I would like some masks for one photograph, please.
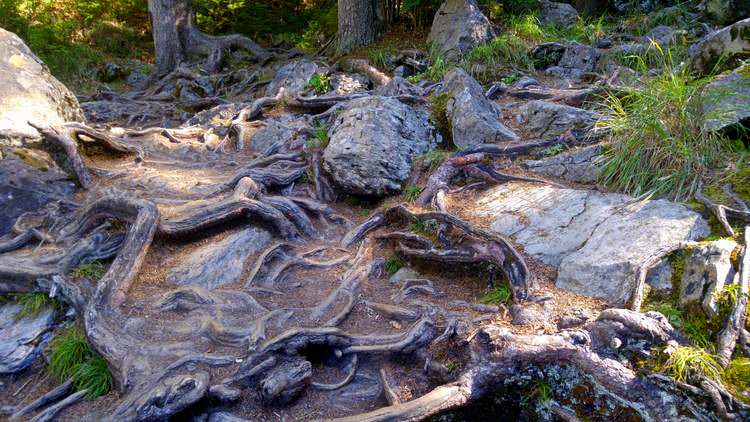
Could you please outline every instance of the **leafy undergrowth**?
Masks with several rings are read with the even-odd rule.
[[[699,180],[706,178],[728,155],[735,152],[737,144],[707,129],[701,99],[701,90],[709,80],[705,79],[694,80],[685,66],[675,68],[670,51],[664,51],[658,45],[654,44],[662,59],[662,72],[652,77],[644,77],[640,86],[630,88],[624,97],[611,93],[605,96],[602,104],[607,117],[598,122],[599,126],[610,131],[610,143],[601,172],[601,181],[610,188],[637,196],[651,195],[668,197],[677,200],[686,200],[693,194]],[[648,64],[641,58],[639,67],[644,75],[648,72]]]
[[[102,396],[110,390],[112,383],[112,377],[106,361],[90,346],[82,329],[78,325],[73,325],[55,337],[50,346],[49,370],[58,381],[63,382],[70,379],[77,390],[89,389],[86,396],[92,398]]]

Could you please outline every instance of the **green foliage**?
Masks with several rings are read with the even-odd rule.
[[[723,370],[715,356],[705,351],[703,348],[690,346],[680,346],[673,350],[666,361],[658,368],[663,372],[673,377],[678,381],[685,382],[691,377],[705,377],[714,380],[721,380],[724,374]]]
[[[750,359],[744,358],[738,358],[731,361],[725,371],[724,381],[732,392],[746,403],[750,403]]]
[[[656,46],[662,57],[662,72],[652,77],[644,77],[642,86],[633,88],[623,97],[611,93],[604,98],[603,105],[609,118],[597,124],[611,131],[612,145],[605,153],[605,159],[601,172],[601,181],[612,188],[637,196],[646,195],[666,196],[678,200],[684,200],[691,195],[697,183],[724,152],[728,152],[728,144],[724,139],[706,130],[700,92],[706,81],[693,81],[684,66],[680,68],[672,67],[671,53]],[[644,74],[648,71],[644,61],[641,65]]]
[[[430,64],[427,69],[422,72],[408,78],[410,81],[415,83],[421,80],[439,81],[443,79],[444,75],[449,71],[455,67],[455,65],[449,62],[434,48],[430,48]]]
[[[379,47],[376,47],[368,49],[368,58],[370,63],[375,67],[379,69],[386,70],[392,70],[392,67],[388,60],[388,55],[392,53],[392,50],[388,48]]]
[[[512,293],[509,287],[504,285],[501,285],[490,290],[480,299],[480,303],[487,304],[492,304],[507,303],[512,300]]]
[[[540,402],[545,405],[552,399],[553,391],[552,385],[547,381],[543,379],[536,379],[532,381],[530,389],[523,399],[521,404],[527,405],[534,402]]]
[[[407,187],[406,187],[404,191],[404,197],[406,201],[411,203],[412,202],[416,201],[419,197],[421,193],[422,189],[421,187],[415,185],[411,185]]]
[[[404,266],[403,262],[399,257],[394,255],[387,259],[384,264],[384,269],[388,277],[392,276],[400,269]]]
[[[688,339],[694,344],[704,349],[713,350],[716,342],[712,341],[713,330],[709,323],[704,316],[699,314],[695,315],[691,314],[687,314],[671,303],[660,303],[649,306],[649,309],[659,312],[665,316],[673,326],[681,330]]]
[[[542,150],[541,153],[546,156],[551,156],[556,155],[562,152],[566,149],[566,145],[564,144],[556,144]]]
[[[327,93],[330,89],[330,78],[327,74],[323,73],[316,73],[309,79],[306,85],[307,87],[312,89],[318,94],[323,94]]]
[[[305,145],[309,149],[325,148],[328,144],[330,139],[329,137],[328,130],[325,126],[321,125],[313,128],[312,131],[312,138],[307,141]]]
[[[576,41],[581,43],[590,44],[599,38],[605,36],[607,29],[603,16],[597,19],[583,19],[579,18],[574,24],[567,27],[560,27],[552,25],[541,25],[534,13],[524,13],[526,14],[512,15],[503,18],[503,23],[507,31],[505,32],[531,43],[538,43],[556,41]]]
[[[82,329],[76,325],[70,327],[53,339],[50,346],[49,371],[61,382],[71,379],[77,390],[88,388],[87,397],[92,398],[106,394],[111,387],[112,379],[106,361],[91,348]]]
[[[79,278],[86,278],[92,281],[97,281],[101,279],[104,275],[106,273],[106,269],[102,263],[98,261],[91,261],[93,262],[78,265],[71,273],[72,276]]]
[[[505,34],[497,37],[488,43],[476,47],[468,54],[467,58],[468,64],[475,63],[482,64],[492,68],[499,66],[506,66],[527,71],[534,71],[534,64],[529,53],[529,48],[525,42],[517,36],[512,34]]]
[[[433,149],[421,156],[422,160],[427,163],[429,170],[432,171],[438,167],[449,157],[450,152],[437,149]]]
[[[18,318],[33,317],[38,315],[46,309],[51,308],[54,310],[59,309],[61,306],[60,302],[50,297],[45,293],[39,292],[28,293],[16,295],[18,303],[21,305],[21,310],[18,315]]]

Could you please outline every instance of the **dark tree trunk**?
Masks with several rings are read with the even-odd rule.
[[[240,35],[212,36],[202,33],[194,24],[193,0],[148,0],[148,4],[156,55],[156,67],[155,76],[160,76],[171,72],[183,62],[195,56],[209,56],[208,71],[219,71],[222,65],[225,50],[232,48],[240,48],[248,51],[259,61],[265,60],[270,56],[267,52],[248,38]]]
[[[338,52],[344,53],[350,51],[354,48],[366,45],[374,41],[377,31],[376,4],[377,0],[339,0],[338,5]]]

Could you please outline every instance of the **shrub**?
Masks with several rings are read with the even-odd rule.
[[[600,176],[603,184],[636,196],[647,195],[667,196],[677,200],[684,200],[692,194],[698,181],[703,177],[721,154],[729,150],[729,144],[721,137],[708,131],[705,126],[705,118],[700,98],[701,89],[705,84],[704,80],[693,81],[685,68],[677,68],[672,65],[671,52],[665,52],[655,45],[662,57],[662,73],[649,78],[644,78],[642,86],[631,88],[623,98],[611,93],[607,95],[602,103],[609,117],[598,122],[599,126],[610,130],[612,143],[606,152]],[[645,75],[647,67],[642,59],[640,66]]]

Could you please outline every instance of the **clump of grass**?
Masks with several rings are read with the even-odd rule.
[[[680,346],[673,350],[669,357],[659,368],[663,372],[673,377],[678,381],[685,382],[691,377],[705,377],[714,380],[721,380],[724,374],[723,370],[715,356],[709,353],[704,348],[689,346]]]
[[[55,338],[50,345],[50,352],[49,371],[61,382],[70,379],[77,390],[88,389],[87,397],[92,398],[106,394],[111,387],[112,377],[105,360],[94,351],[89,344],[83,331],[79,326],[73,325]]]
[[[325,148],[328,144],[330,139],[329,137],[328,130],[324,125],[314,127],[312,130],[312,138],[306,142],[306,147],[310,149]]]
[[[487,304],[497,304],[510,302],[512,298],[512,293],[509,287],[503,285],[494,288],[490,290],[480,299],[480,303]]]
[[[318,94],[324,94],[328,92],[330,88],[330,77],[324,73],[316,73],[309,79],[306,85],[309,89],[310,88]]]
[[[442,164],[449,156],[448,152],[443,150],[433,149],[424,154],[421,158],[427,165],[430,171],[432,171]]]
[[[520,38],[512,34],[506,34],[497,37],[488,43],[475,47],[467,56],[468,63],[477,63],[486,65],[492,68],[499,66],[508,66],[519,70],[534,71],[534,63],[529,53],[529,49],[526,43]]]
[[[406,187],[404,191],[404,198],[407,202],[411,203],[417,200],[421,194],[422,188],[418,186],[414,185],[409,185],[411,186]]]
[[[445,57],[438,52],[434,48],[430,48],[430,65],[424,71],[412,76],[408,78],[410,81],[415,83],[424,80],[438,81],[443,79],[444,75],[449,71],[455,67],[455,65],[446,60]]]
[[[387,259],[384,264],[384,269],[386,273],[389,277],[394,275],[397,271],[401,269],[404,265],[403,261],[399,257],[394,255]]]
[[[600,176],[603,183],[615,189],[637,196],[647,195],[666,196],[676,200],[686,200],[693,192],[698,181],[728,148],[727,142],[721,137],[707,130],[700,98],[705,81],[693,81],[685,67],[679,68],[672,66],[671,53],[654,44],[662,56],[663,73],[644,79],[641,87],[632,88],[623,98],[613,94],[606,95],[603,105],[609,118],[598,121],[598,125],[611,131],[612,145],[606,152]],[[643,61],[640,66],[646,74],[647,66]]]
[[[91,261],[93,262],[78,265],[71,273],[72,276],[79,278],[86,278],[92,281],[99,281],[103,277],[106,272],[106,269],[102,263],[98,261]]]
[[[376,47],[368,50],[368,58],[370,62],[374,67],[385,70],[391,70],[392,67],[388,59],[388,55],[392,52],[390,50],[385,48],[380,47]]]
[[[17,294],[17,301],[21,306],[21,310],[17,316],[18,318],[33,317],[37,316],[43,311],[48,308],[57,309],[61,306],[60,302],[50,297],[45,293],[37,292],[33,293]]]

